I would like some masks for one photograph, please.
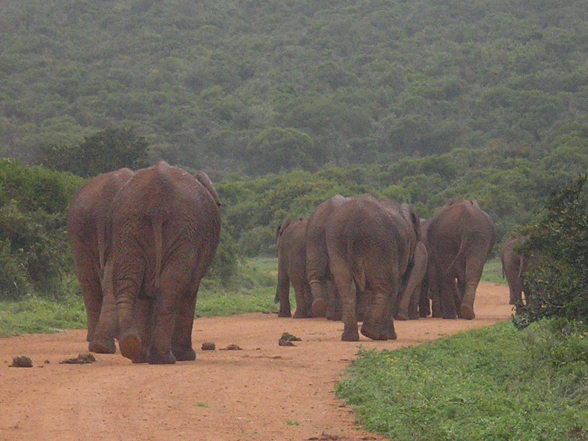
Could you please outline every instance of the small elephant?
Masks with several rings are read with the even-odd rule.
[[[327,249],[325,231],[326,225],[334,211],[349,199],[338,194],[318,205],[308,220],[306,236],[306,272],[313,299],[312,308],[313,317],[325,317],[332,320],[339,320],[341,316],[341,302],[329,266],[329,255]]]
[[[392,318],[393,310],[402,280],[408,268],[409,262],[413,257],[418,236],[419,222],[406,205],[399,210],[370,196],[361,196],[347,201],[334,211],[326,225],[326,240],[329,258],[329,265],[342,300],[344,330],[342,334],[342,341],[357,341],[359,338],[356,309],[358,300],[367,290],[370,294],[361,330],[362,335],[375,340],[396,339]]]
[[[494,223],[488,214],[480,208],[477,202],[473,200],[449,200],[440,211],[431,218],[427,230],[427,237],[435,280],[431,280],[432,297],[434,302],[437,295],[439,297],[442,317],[449,319],[460,317],[466,319],[475,319],[474,304],[476,290],[480,280],[484,265],[494,245],[496,236]]]
[[[504,244],[501,250],[501,259],[503,276],[507,279],[509,290],[509,304],[519,306],[528,303],[528,293],[525,293],[525,297],[523,302],[524,285],[523,284],[522,275],[526,272],[537,262],[537,258],[533,257],[526,257],[522,255],[517,251],[517,247],[523,243],[528,239],[524,236],[515,235],[509,238]]]
[[[134,174],[130,169],[124,168],[112,172],[101,174],[93,178],[80,188],[70,202],[67,215],[67,229],[69,242],[87,313],[87,339],[90,351],[100,353],[114,353],[116,349],[114,341],[117,323],[116,312],[113,298],[111,278],[112,267],[110,257],[111,236],[109,227],[111,204],[115,196]]]
[[[154,166],[138,171],[118,193],[112,202],[112,236],[113,286],[118,315],[119,345],[122,355],[136,362],[148,362],[154,364],[166,364],[195,359],[191,338],[197,294],[200,283],[211,263],[219,242],[220,228],[219,199],[211,184],[207,185],[185,171],[161,161]]]
[[[290,283],[294,289],[297,307],[293,318],[305,318],[312,317],[311,307],[312,303],[312,297],[306,275],[306,232],[307,218],[296,221],[285,219],[278,228],[276,238],[278,253],[278,283],[276,291],[276,299],[280,304],[279,317],[291,317],[291,310],[289,296]]]

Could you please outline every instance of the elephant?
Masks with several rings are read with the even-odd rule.
[[[489,215],[483,211],[475,200],[449,200],[440,211],[431,218],[426,232],[435,279],[431,281],[432,296],[433,300],[438,295],[442,317],[448,319],[459,317],[470,320],[475,318],[474,305],[476,290],[481,277],[484,265],[494,245],[496,236],[494,223]]]
[[[420,316],[418,311],[421,293],[428,266],[428,253],[425,245],[422,241],[418,241],[415,248],[412,266],[408,277],[401,289],[395,318],[399,320],[417,319]]]
[[[378,340],[396,339],[393,321],[393,309],[405,274],[413,257],[419,230],[418,219],[405,203],[399,210],[368,195],[347,200],[333,212],[326,226],[325,235],[328,253],[330,270],[334,277],[336,285],[342,301],[342,316],[344,327],[341,339],[345,341],[359,341],[356,309],[361,293],[371,292],[360,333],[371,339]]]
[[[509,304],[513,305],[520,306],[528,302],[528,293],[525,293],[525,302],[523,302],[523,296],[524,288],[522,279],[522,275],[538,260],[534,257],[526,257],[520,254],[517,250],[518,246],[525,242],[526,236],[515,235],[507,239],[501,249],[501,259],[503,276],[507,279],[509,290]]]
[[[290,283],[294,289],[297,307],[293,318],[305,318],[312,317],[311,307],[312,303],[312,297],[306,275],[306,228],[308,219],[302,219],[295,221],[286,218],[278,228],[276,241],[278,252],[278,283],[276,291],[276,299],[280,304],[279,317],[291,317],[291,310],[289,296]]]
[[[77,275],[80,283],[87,314],[87,339],[90,351],[100,353],[116,353],[114,338],[116,334],[116,312],[113,298],[111,278],[112,268],[110,257],[111,236],[109,227],[111,203],[117,193],[135,173],[129,169],[123,168],[118,170],[98,175],[87,182],[79,189],[70,202],[67,215],[67,229],[69,242]]]
[[[112,203],[112,233],[113,289],[118,315],[119,348],[123,356],[135,362],[148,362],[152,364],[166,364],[196,359],[191,338],[197,294],[201,280],[210,266],[219,242],[221,224],[218,194],[207,177],[208,185],[182,169],[161,161],[155,165],[138,171],[118,193]]]
[[[312,316],[317,317],[322,317],[326,315],[327,319],[336,320],[341,319],[341,303],[329,267],[329,258],[325,236],[325,226],[333,212],[349,199],[338,194],[318,205],[308,220],[306,236],[306,272],[313,299],[312,308]]]

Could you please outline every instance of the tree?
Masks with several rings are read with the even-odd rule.
[[[44,148],[45,164],[54,169],[73,172],[83,177],[88,177],[125,167],[133,169],[141,168],[147,166],[147,151],[149,144],[145,138],[136,134],[132,128],[113,128],[98,132],[86,138],[78,148],[64,148],[57,146],[49,146]]]
[[[321,163],[317,159],[317,151],[311,137],[306,133],[296,129],[290,128],[279,128],[276,127],[263,130],[253,139],[247,147],[247,151],[250,156],[250,168],[253,173],[274,173],[282,171],[290,170],[294,168],[308,168],[313,169],[318,167]]]

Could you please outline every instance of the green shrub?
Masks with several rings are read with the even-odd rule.
[[[34,290],[51,295],[59,295],[63,292],[62,281],[64,274],[72,272],[65,230],[65,215],[68,202],[83,180],[68,173],[60,173],[40,167],[27,167],[12,160],[1,160],[0,165],[0,299],[13,299],[20,298]]]
[[[588,175],[584,175],[551,195],[544,211],[535,222],[524,230],[528,237],[520,251],[527,256],[539,256],[539,261],[525,276],[524,281],[529,300],[527,305],[519,309],[515,317],[515,325],[522,327],[543,317],[564,317],[572,319],[585,320],[588,316],[588,191],[586,184]]]

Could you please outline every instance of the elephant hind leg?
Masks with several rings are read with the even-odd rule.
[[[175,324],[175,328],[172,340],[172,351],[177,361],[192,361],[196,359],[196,354],[192,346],[191,336],[193,327],[196,299],[197,296],[195,292],[194,294],[183,295],[179,302],[179,309]]]
[[[325,285],[322,281],[316,280],[311,280],[310,282],[311,290],[313,294],[313,301],[311,307],[313,317],[325,317],[328,305],[327,300],[325,297],[325,292],[326,290]]]
[[[336,286],[342,302],[342,320],[344,324],[344,329],[341,337],[342,341],[359,341],[359,336],[356,313],[356,290],[351,276],[351,272],[343,257],[338,253],[333,253],[331,257],[331,267]],[[313,304],[313,315],[314,313],[314,302]]]

